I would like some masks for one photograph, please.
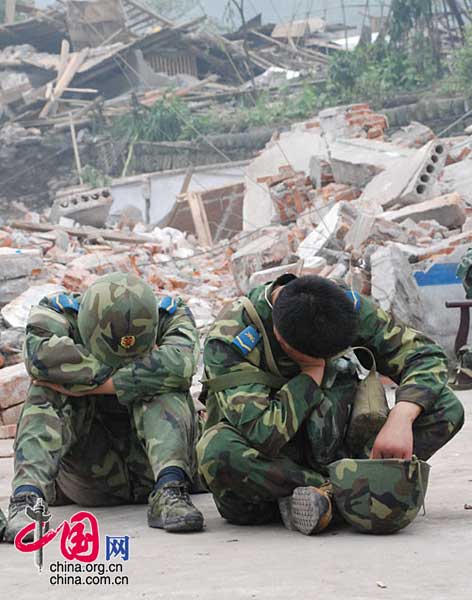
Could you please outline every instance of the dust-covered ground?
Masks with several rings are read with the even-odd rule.
[[[50,585],[60,556],[58,539],[51,542],[45,550],[45,570],[38,575],[31,555],[20,553],[10,545],[0,545],[0,596],[4,599],[20,600],[46,597],[51,600],[67,598],[170,598],[215,600],[230,599],[317,599],[321,597],[334,599],[417,600],[450,600],[471,598],[470,576],[472,564],[472,510],[465,510],[464,505],[472,502],[472,391],[459,394],[465,405],[468,419],[462,432],[431,460],[432,469],[425,516],[419,516],[413,525],[395,536],[376,537],[357,534],[348,528],[333,530],[316,537],[307,537],[285,530],[282,525],[247,528],[233,527],[220,518],[209,495],[195,496],[195,503],[206,513],[206,532],[189,535],[174,535],[147,528],[144,505],[92,510],[99,520],[101,546],[99,559],[105,566],[105,535],[130,537],[130,556],[127,562],[115,559],[111,562],[123,564],[123,573],[106,573],[109,578],[103,585]],[[3,509],[7,507],[12,466],[12,458],[1,458],[0,463],[0,503]],[[77,511],[76,507],[53,508],[53,527]],[[9,454],[11,442],[2,442],[0,454]],[[119,585],[116,576],[128,576],[129,585]]]

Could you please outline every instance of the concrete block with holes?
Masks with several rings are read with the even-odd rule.
[[[364,190],[359,200],[360,206],[367,211],[376,213],[385,210],[402,207],[411,204],[420,203],[438,196],[438,179],[443,172],[447,156],[447,147],[439,140],[433,140],[414,152],[411,156],[393,161],[391,165],[371,180]]]
[[[50,218],[52,223],[59,223],[61,218],[69,218],[83,225],[97,227],[103,227],[108,217],[113,201],[109,188],[89,189],[81,187],[65,190],[58,194],[52,207]]]

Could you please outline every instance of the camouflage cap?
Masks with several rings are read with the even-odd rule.
[[[119,368],[131,360],[148,353],[155,345],[158,322],[158,308],[156,298],[151,288],[136,275],[124,273],[115,273],[98,278],[87,290],[82,298],[78,316],[78,327],[83,343],[94,356],[110,367]]]
[[[333,492],[337,507],[346,521],[359,531],[374,534],[388,534],[396,532],[410,524],[414,520],[423,504],[428,482],[430,465],[414,457],[410,462],[396,459],[364,460],[344,459],[331,464],[328,469],[333,487]]]

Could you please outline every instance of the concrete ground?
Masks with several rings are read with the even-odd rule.
[[[170,598],[215,600],[260,599],[309,599],[314,598],[396,600],[451,600],[472,598],[472,512],[464,509],[466,503],[472,503],[472,392],[459,394],[466,407],[468,419],[462,432],[431,460],[432,469],[426,506],[427,515],[418,517],[414,524],[400,533],[389,537],[376,537],[357,534],[348,528],[334,530],[316,537],[307,537],[285,530],[282,525],[242,528],[229,525],[220,518],[209,495],[195,496],[195,503],[205,512],[207,526],[204,533],[189,535],[174,535],[146,528],[145,507],[125,507],[93,510],[99,521],[101,541],[107,535],[130,536],[130,559],[124,565],[122,574],[129,577],[129,585],[50,585],[50,564],[60,559],[58,539],[45,548],[45,569],[41,575],[36,572],[31,554],[22,554],[10,545],[0,545],[0,597],[18,600],[43,597],[53,600],[61,598]],[[12,466],[12,458],[1,458],[0,463],[0,505],[6,509]],[[53,527],[77,511],[75,507],[53,508]],[[0,445],[0,456],[10,453],[11,443]],[[100,559],[105,563],[103,547]]]

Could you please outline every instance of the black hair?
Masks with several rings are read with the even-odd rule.
[[[282,288],[274,304],[273,311],[273,323],[281,337],[294,349],[304,354],[317,358],[330,358],[352,345],[357,335],[358,327],[358,317],[355,310],[352,297],[342,288],[332,281],[318,276],[304,276],[290,282]]]

